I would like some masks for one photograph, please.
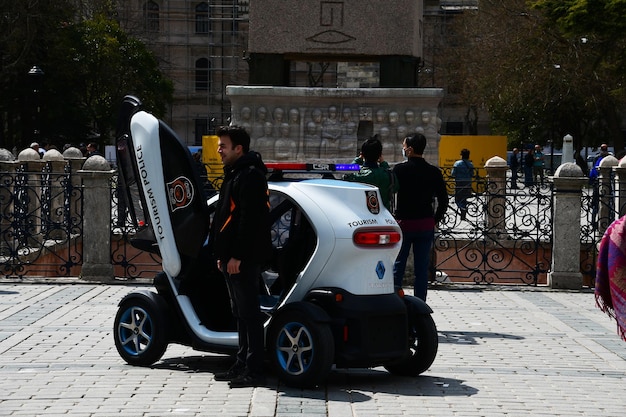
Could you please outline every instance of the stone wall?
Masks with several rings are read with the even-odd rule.
[[[425,156],[430,163],[438,165],[439,130],[441,121],[438,116],[438,106],[443,94],[442,89],[394,88],[305,88],[250,86],[228,86],[226,92],[232,103],[232,123],[243,126],[250,133],[252,141],[251,148],[261,153],[265,161],[351,162],[358,153],[361,143],[374,134],[379,134],[384,147],[383,156],[389,163],[402,161],[402,142],[407,133],[422,132],[428,140]]]
[[[250,53],[309,55],[320,54],[326,56],[332,55],[343,56],[388,56],[392,55],[421,57],[422,53],[423,19],[423,2],[412,0],[395,0],[391,3],[387,0],[317,0],[255,0],[250,3],[250,27],[248,49]]]

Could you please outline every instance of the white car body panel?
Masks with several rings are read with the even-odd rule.
[[[356,295],[388,294],[394,292],[393,271],[393,264],[400,248],[400,242],[390,246],[370,248],[354,248],[353,235],[357,230],[379,228],[401,232],[397,223],[389,211],[382,206],[378,214],[373,214],[368,210],[366,202],[366,191],[375,190],[380,201],[379,189],[364,184],[334,180],[306,180],[298,182],[270,183],[269,187],[272,192],[280,192],[288,196],[301,207],[317,234],[318,244],[309,264],[305,268],[298,278],[298,282],[285,301],[300,300],[311,288],[328,287],[339,287]],[[377,268],[385,271],[381,279],[377,273]]]

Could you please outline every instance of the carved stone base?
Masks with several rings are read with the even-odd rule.
[[[321,88],[242,86],[227,86],[226,91],[232,106],[232,123],[246,128],[252,137],[251,149],[261,153],[265,161],[292,161],[351,162],[359,153],[361,143],[377,133],[383,144],[383,158],[390,163],[402,161],[402,141],[409,134],[415,132],[423,133],[429,141],[424,156],[431,164],[438,165],[439,132],[441,121],[436,113],[444,91],[436,88]]]

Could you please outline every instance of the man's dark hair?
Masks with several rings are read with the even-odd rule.
[[[408,135],[405,139],[407,147],[412,148],[415,153],[419,155],[422,155],[425,149],[427,140],[423,134],[419,133],[415,133]]]
[[[218,128],[216,134],[218,137],[225,136],[229,136],[231,140],[233,147],[240,145],[242,146],[243,153],[247,153],[249,151],[250,143],[250,137],[244,128],[236,125],[229,126],[223,126]]]
[[[470,153],[469,149],[465,148],[464,147],[461,151],[461,155],[462,159],[469,159]]]
[[[370,162],[375,162],[379,160],[382,154],[383,147],[381,142],[376,136],[367,140],[363,143],[361,148],[361,152],[365,161]]]

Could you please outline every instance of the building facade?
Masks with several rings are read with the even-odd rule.
[[[120,3],[119,20],[125,30],[145,42],[156,55],[163,72],[174,81],[174,99],[168,115],[163,118],[188,145],[200,145],[202,136],[214,131],[216,126],[230,123],[230,104],[225,95],[225,86],[232,84],[246,84],[248,77],[248,66],[245,60],[245,46],[247,42],[247,16],[248,0],[191,1],[187,0],[133,0]]]
[[[159,59],[162,71],[174,81],[174,100],[165,120],[188,145],[199,145],[203,135],[214,133],[215,127],[231,122],[230,102],[226,94],[226,85],[247,85],[249,77],[248,54],[247,50],[249,10],[250,0],[132,0],[120,2],[119,18],[123,28],[146,43]],[[302,62],[294,61],[290,64],[290,86],[303,87],[378,87],[379,76],[378,62]],[[445,42],[446,24],[457,14],[468,8],[477,7],[478,0],[415,0],[424,2],[424,41],[418,87],[446,87],[437,70],[436,51]],[[465,110],[458,107],[453,94],[447,93],[439,113],[442,119],[441,133],[467,134],[464,117]],[[486,133],[487,124],[479,126],[479,133]]]

